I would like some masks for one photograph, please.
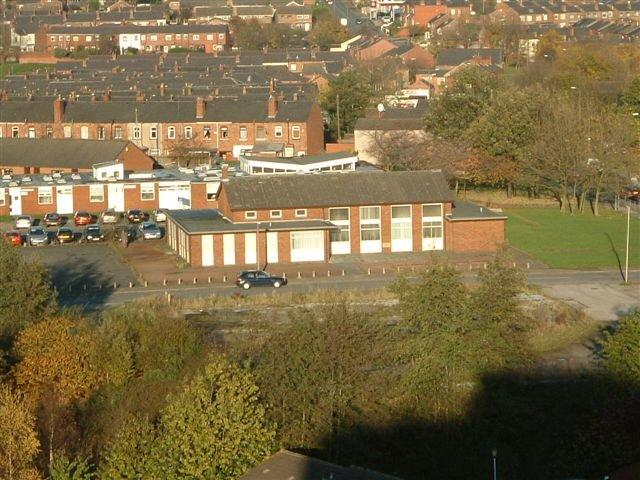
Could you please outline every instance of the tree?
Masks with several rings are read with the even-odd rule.
[[[50,480],[92,480],[98,477],[93,472],[93,467],[88,459],[79,458],[71,461],[66,455],[61,455],[56,457],[49,470]]]
[[[560,46],[563,42],[562,38],[558,32],[554,29],[550,29],[541,36],[538,42],[536,50],[536,57],[540,59],[545,59],[551,61],[555,59],[558,55],[560,50]]]
[[[364,72],[357,69],[345,70],[338,76],[330,81],[326,89],[321,92],[320,99],[322,108],[329,113],[331,129],[339,139],[343,132],[352,132],[357,119],[361,117],[364,110],[371,102],[374,97],[375,93]],[[340,126],[338,130],[338,115]]]
[[[636,310],[621,319],[616,329],[613,333],[608,334],[603,342],[603,356],[605,360],[603,367],[606,373],[619,380],[625,383],[640,385],[640,310]]]
[[[232,364],[222,356],[213,355],[201,373],[183,385],[177,393],[171,396],[168,406],[163,410],[157,435],[157,461],[166,478],[188,478],[210,480],[236,478],[268,455],[273,447],[274,431],[265,418],[265,409],[259,401],[259,391],[251,375],[246,371]]]
[[[40,476],[34,466],[34,460],[38,453],[40,446],[35,427],[35,416],[22,395],[11,391],[8,385],[0,385],[0,478],[11,480],[38,480]]]
[[[0,346],[8,346],[18,332],[27,325],[35,323],[56,310],[57,306],[56,295],[52,287],[49,273],[43,266],[36,262],[27,262],[19,252],[5,242],[0,242]]]
[[[477,119],[484,110],[492,97],[501,87],[501,82],[496,76],[474,67],[467,67],[456,76],[454,85],[441,95],[433,99],[425,119],[426,130],[437,137],[449,140],[459,140],[471,123]]]
[[[307,37],[308,42],[313,46],[317,47],[323,50],[328,50],[330,46],[338,44],[348,39],[349,35],[347,29],[339,23],[339,21],[329,12],[324,13],[322,12],[318,15],[317,9],[313,28]]]

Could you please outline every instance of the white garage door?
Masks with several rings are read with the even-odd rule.
[[[291,262],[316,261],[324,261],[325,258],[324,253],[324,231],[303,231],[299,232],[291,232]]]
[[[245,248],[245,264],[255,264],[257,261],[257,254],[256,233],[245,233],[244,236],[245,242],[244,240]]]
[[[191,203],[190,186],[188,183],[161,183],[159,186],[159,208],[173,210],[190,208]]]
[[[235,234],[223,234],[223,261],[225,265],[235,265]]]
[[[64,214],[69,214],[74,212],[73,203],[73,190],[71,186],[64,186],[66,187],[57,186],[56,189],[57,193],[56,197],[57,209],[57,213]]]

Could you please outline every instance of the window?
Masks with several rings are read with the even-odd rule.
[[[114,138],[117,139],[122,139],[122,127],[115,127],[114,132]]]
[[[5,190],[4,188],[0,188],[0,206],[5,206]]]
[[[34,127],[29,127],[28,130],[27,137],[32,139],[35,138],[36,138],[36,134],[35,129]]]
[[[104,140],[106,137],[106,131],[105,127],[98,127],[97,134],[99,140]]]
[[[206,139],[210,139],[211,137],[211,127],[207,126],[206,125],[203,129],[203,137]]]
[[[73,40],[74,42],[78,42],[79,41],[79,37],[77,36],[73,36]]]
[[[90,185],[89,188],[89,201],[93,203],[100,202],[104,202],[104,186],[102,185]]]
[[[271,210],[270,213],[270,217],[273,218],[282,218],[282,211],[280,210]]]
[[[184,137],[187,139],[191,139],[192,137],[192,127],[188,126],[184,127]]]
[[[256,211],[246,211],[245,214],[245,219],[256,219],[257,217],[257,215]]]
[[[206,38],[208,41],[212,41],[213,39],[213,34],[207,34]]]
[[[306,217],[307,215],[307,210],[305,209],[296,209],[295,212],[295,216],[298,217]]]
[[[133,138],[139,140],[141,137],[141,127],[139,126],[135,126],[133,129]]]
[[[53,136],[53,131],[52,127],[46,127],[46,137],[48,138],[52,138]],[[1,136],[1,131],[0,133],[0,138]]]
[[[350,239],[349,216],[349,208],[331,208],[329,211],[329,220],[340,229],[338,230],[331,230],[331,242],[348,242]]]
[[[176,132],[175,131],[175,127],[173,126],[169,126],[167,129],[167,135],[168,139],[175,139]]]
[[[442,204],[426,204],[422,206],[422,228],[423,250],[436,248],[439,246],[434,241],[442,239],[443,235]]]
[[[39,205],[43,205],[52,204],[52,187],[39,187],[38,190],[38,203]]]
[[[360,207],[360,219],[361,241],[378,241],[381,239],[380,228],[380,207],[374,206],[376,207]]]
[[[293,126],[292,129],[292,139],[300,139],[301,134],[301,130],[299,126]]]
[[[266,131],[264,126],[260,126],[256,127],[256,139],[260,140],[264,140],[266,137]]]
[[[150,36],[152,41],[157,41],[158,39],[157,35],[155,34],[153,34]]]
[[[64,138],[72,138],[72,131],[70,126],[64,126]]]
[[[226,139],[228,138],[228,128],[226,127],[222,127],[221,130],[221,138]]]
[[[81,131],[80,135],[81,139],[88,139],[89,137],[89,131],[88,126],[81,126]]]
[[[219,33],[221,34],[218,34],[219,41],[222,42],[225,40],[225,34],[223,33]]]
[[[412,238],[411,205],[406,205],[402,206],[391,206],[391,229],[392,251],[407,251],[412,249],[411,242]]]
[[[247,129],[245,126],[241,126],[239,130],[239,136],[240,140],[246,140],[247,138]],[[223,128],[223,132],[226,132],[226,128]]]
[[[154,200],[155,198],[155,184],[153,183],[142,183],[140,187],[141,195],[141,200],[145,201]]]
[[[19,134],[19,128],[17,127],[12,127],[12,138],[18,138]]]
[[[195,41],[199,40],[199,34],[194,34],[193,36],[193,40]]]
[[[153,126],[155,127],[150,127],[150,131],[149,136],[150,139],[157,139],[158,137],[158,131],[157,127]]]
[[[4,137],[3,130],[4,129],[0,128],[0,138],[3,138]]]
[[[172,35],[168,34],[166,35],[165,36],[165,40],[167,41],[171,41],[172,39]]]
[[[219,183],[206,183],[206,197],[207,201],[212,201],[216,200],[219,187]]]
[[[87,35],[85,38],[86,42],[92,42],[92,37],[91,35]]]
[[[282,138],[283,134],[283,130],[282,126],[276,126],[274,130],[274,136],[277,138]]]

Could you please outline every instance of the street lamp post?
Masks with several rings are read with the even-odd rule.
[[[627,204],[627,222],[626,241],[625,264],[625,274],[624,278],[625,284],[628,283],[629,260],[629,251],[630,229],[630,215],[631,207]]]
[[[493,474],[493,480],[497,480],[497,449],[493,447],[492,452]]]

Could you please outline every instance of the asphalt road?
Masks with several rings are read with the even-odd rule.
[[[368,31],[380,31],[373,23],[373,22],[364,15],[347,0],[334,0],[333,5],[329,6],[332,10],[335,17],[339,20],[342,18],[347,18],[347,29],[350,34],[355,35]]]
[[[269,293],[276,295],[283,292],[309,292],[321,289],[331,289],[339,291],[383,288],[394,280],[394,276],[363,276],[353,276],[324,278],[291,279],[289,285],[278,290],[270,288],[254,288],[247,291],[238,289],[234,284],[177,285],[162,287],[106,288],[100,291],[88,293],[81,292],[75,293],[61,292],[61,302],[67,306],[82,306],[89,310],[97,310],[148,297],[163,296],[168,293],[175,297],[188,298],[195,298],[213,295],[230,295],[240,292],[244,295],[251,295]],[[608,307],[600,306],[601,311],[610,314],[614,312],[627,310],[634,305],[640,305],[640,288],[637,284],[640,280],[640,270],[630,271],[630,281],[635,284],[628,286],[621,286],[622,280],[620,272],[611,270],[605,271],[575,271],[546,269],[526,272],[529,283],[541,287],[546,294],[559,298],[576,302],[586,307],[595,307],[611,298]],[[600,291],[601,298],[593,292],[606,286],[612,292],[619,292],[618,297],[609,292]],[[476,274],[464,274],[465,281],[473,282]],[[571,290],[582,293],[574,299]],[[591,296],[595,300],[595,305],[589,305]]]

